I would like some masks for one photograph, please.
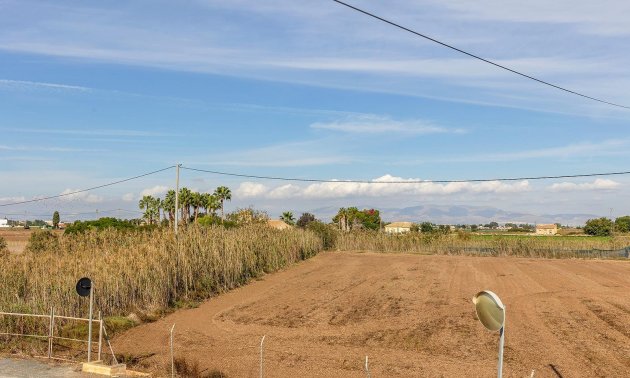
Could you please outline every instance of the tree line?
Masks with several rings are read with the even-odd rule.
[[[192,222],[197,222],[200,216],[217,216],[216,211],[221,210],[221,219],[225,220],[224,207],[225,202],[231,200],[232,196],[231,190],[225,186],[218,186],[213,193],[205,193],[195,192],[185,187],[181,188],[178,195],[179,207],[179,219],[185,224]],[[173,225],[175,221],[175,211],[176,194],[175,190],[169,190],[163,199],[147,195],[143,196],[139,201],[138,205],[140,209],[144,211],[143,217],[148,224],[161,224],[163,220],[167,220],[169,225]]]

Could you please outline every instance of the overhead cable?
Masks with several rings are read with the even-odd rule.
[[[23,204],[42,201],[52,199],[64,197],[86,192],[102,188],[107,187],[126,182],[144,177],[168,170],[174,168],[174,165],[162,169],[146,173],[132,177],[105,184],[100,185],[93,187],[70,192],[57,195],[50,196],[37,198],[16,202],[4,204],[0,204],[0,207],[12,206],[13,205]]]
[[[595,177],[605,176],[628,175],[630,171],[598,173],[547,176],[518,177],[504,178],[480,179],[432,180],[402,180],[386,181],[364,180],[345,180],[323,179],[300,178],[290,177],[267,176],[235,173],[194,168],[182,166],[181,169],[220,175],[246,178],[272,180],[302,182],[329,183],[352,183],[375,184],[416,184],[439,183],[451,183],[484,182],[509,181],[540,180],[572,178]]]
[[[337,3],[356,11],[373,18],[403,30],[443,46],[476,59],[510,72],[526,78],[571,94],[609,105],[630,110],[630,106],[622,105],[597,98],[574,91],[529,75],[503,65],[453,46],[401,25],[372,13],[339,0],[331,0]]]

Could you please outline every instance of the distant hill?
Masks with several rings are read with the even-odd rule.
[[[383,221],[410,221],[415,222],[428,221],[440,224],[484,224],[493,221],[500,223],[527,223],[531,224],[542,223],[558,223],[570,225],[583,225],[588,219],[600,217],[593,214],[573,214],[569,213],[557,214],[536,214],[508,211],[492,207],[455,205],[451,206],[445,205],[423,205],[403,208],[379,208]],[[337,212],[339,208],[331,207],[325,207],[309,211],[322,220],[329,221]],[[357,207],[366,208],[361,206]]]

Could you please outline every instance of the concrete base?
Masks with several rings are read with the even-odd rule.
[[[96,374],[108,376],[113,377],[124,377],[126,374],[126,364],[111,365],[113,366],[104,365],[102,361],[95,361],[88,363],[83,363],[82,367],[82,371],[86,373]]]

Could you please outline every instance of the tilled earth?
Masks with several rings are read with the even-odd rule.
[[[156,322],[134,328],[112,341],[115,352],[139,357],[144,366],[165,377],[170,369],[168,331],[174,323],[175,355],[197,364],[204,373],[221,372],[230,377],[258,377],[260,366],[260,340],[264,334],[264,377],[366,377],[365,360],[369,356],[369,370],[372,377],[488,377],[496,375],[498,334],[486,331],[476,318],[471,299],[476,292],[487,288],[499,294],[507,309],[504,377],[545,377],[630,377],[630,261],[570,260],[359,253],[324,253],[298,265],[207,301],[195,309],[178,311]]]

